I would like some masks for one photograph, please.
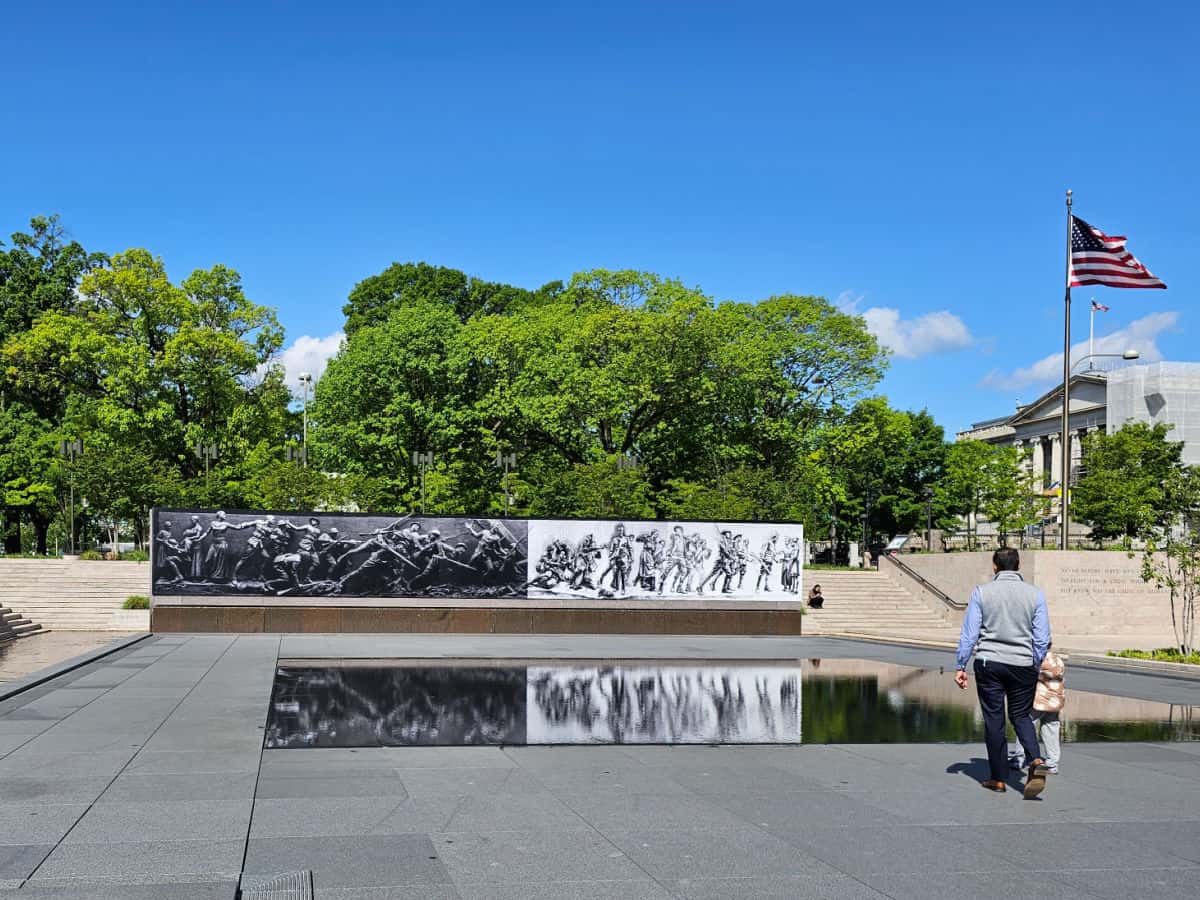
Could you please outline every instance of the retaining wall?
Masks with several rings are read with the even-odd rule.
[[[1141,555],[1131,557],[1125,551],[1062,551],[1041,549],[1021,551],[1021,573],[1025,579],[1044,589],[1055,635],[1124,635],[1157,641],[1160,647],[1174,643],[1169,595],[1141,579]],[[991,552],[963,552],[959,553],[903,555],[903,562],[953,598],[966,603],[974,586],[992,578]]]

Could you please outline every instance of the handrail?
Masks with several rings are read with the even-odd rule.
[[[889,561],[952,609],[959,611],[965,610],[968,605],[964,602],[955,600],[935,585],[930,582],[917,572],[899,559],[896,555],[885,553],[880,556]]]

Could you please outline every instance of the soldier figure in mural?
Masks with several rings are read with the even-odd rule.
[[[313,577],[313,581],[318,582],[328,581],[334,578],[340,558],[337,549],[343,545],[349,545],[355,542],[349,539],[342,539],[338,527],[332,527],[327,532],[323,532],[316,538],[317,562],[316,573]]]
[[[773,534],[764,545],[759,555],[759,571],[756,583],[756,591],[770,592],[770,577],[778,552],[777,548],[778,534]]]
[[[628,586],[628,575],[632,567],[633,559],[633,539],[627,534],[624,523],[618,523],[607,546],[608,565],[597,580],[598,587],[603,588],[605,576],[611,574],[611,593],[626,593]]]
[[[745,576],[747,571],[750,552],[750,540],[739,533],[734,540],[736,570],[738,575],[737,590],[742,590]]]
[[[275,515],[267,515],[264,519],[248,522],[234,527],[241,529],[250,527],[254,529],[247,541],[244,549],[233,570],[234,583],[254,580],[255,576],[263,577],[269,564],[273,562],[274,533],[277,529]]]
[[[664,553],[665,561],[659,579],[658,594],[663,594],[667,586],[669,576],[673,576],[672,590],[677,591],[686,571],[686,557],[688,545],[688,540],[681,525],[675,525],[668,539]]]
[[[299,533],[300,537],[296,553],[299,558],[296,565],[296,587],[301,582],[309,581],[311,573],[319,564],[320,560],[317,551],[317,542],[322,533],[319,519],[315,517],[310,517],[306,525],[296,526],[285,519],[281,524],[289,529],[294,533]]]
[[[458,557],[466,552],[466,544],[460,543],[453,546],[441,538],[440,530],[434,529],[429,532],[428,538],[414,558],[414,562],[420,569],[419,574],[411,580],[410,585],[412,589],[423,589],[439,583],[440,578],[445,571],[455,566],[469,569],[470,567],[459,561]]]
[[[537,587],[547,590],[551,590],[559,584],[568,581],[571,576],[572,551],[570,546],[567,542],[560,539],[555,539],[547,546],[535,567],[537,574],[534,579],[528,582],[528,586]]]
[[[504,532],[500,523],[495,520],[481,529],[477,521],[468,520],[464,523],[468,532],[477,539],[476,547],[467,564],[488,578],[501,573],[508,568],[517,548],[515,543]]]
[[[592,575],[598,566],[598,561],[602,554],[602,548],[595,543],[593,535],[589,533],[581,541],[572,558],[570,587],[577,590],[582,589],[595,589],[596,585],[592,582]]]
[[[355,545],[339,559],[336,568],[340,568],[345,560],[364,551],[369,551],[367,558],[360,564],[338,580],[333,592],[337,594],[354,594],[361,591],[378,590],[380,586],[393,584],[402,580],[403,566],[415,567],[415,563],[401,553],[397,546],[399,542],[394,532],[382,530],[367,535],[369,540]]]
[[[735,540],[731,531],[723,530],[720,534],[720,538],[718,546],[718,557],[710,573],[702,582],[697,590],[697,594],[703,594],[706,587],[710,585],[715,586],[717,579],[723,577],[721,593],[732,593],[732,579],[736,571],[737,559]]]
[[[188,573],[191,579],[199,579],[203,577],[203,568],[204,558],[202,541],[205,530],[198,515],[191,515],[189,527],[182,534],[182,548],[188,563]]]
[[[636,541],[643,545],[639,559],[636,583],[644,591],[651,592],[655,590],[658,579],[657,573],[664,563],[662,537],[655,528],[637,535]]]

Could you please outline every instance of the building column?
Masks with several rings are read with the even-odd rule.
[[[1044,472],[1045,464],[1043,446],[1043,439],[1037,438],[1032,441],[1032,469],[1034,477],[1035,485],[1039,490],[1044,489],[1045,485],[1045,479]]]
[[[1051,434],[1049,451],[1051,454],[1051,465],[1050,469],[1051,477],[1051,483],[1057,482],[1061,485],[1062,481],[1061,448],[1061,434]]]

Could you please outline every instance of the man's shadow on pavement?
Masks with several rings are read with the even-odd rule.
[[[991,778],[990,765],[986,758],[973,758],[969,761],[953,763],[945,770],[949,774],[962,774],[980,783]],[[1009,769],[1005,782],[1010,789],[1021,793],[1024,788],[1024,782],[1021,772]]]

